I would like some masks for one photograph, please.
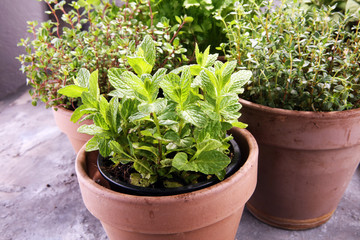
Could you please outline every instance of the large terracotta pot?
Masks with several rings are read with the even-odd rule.
[[[76,164],[76,171],[84,203],[90,212],[100,220],[108,236],[112,240],[210,240],[234,240],[244,206],[256,187],[258,149],[255,139],[247,130],[234,129],[233,134],[240,147],[242,158],[247,161],[237,172],[225,180],[210,187],[189,193],[169,196],[158,196],[154,197],[130,195],[116,192],[106,188],[106,184],[95,167],[97,152],[85,153],[84,148],[78,153]]]
[[[259,163],[258,184],[254,193],[247,206],[253,215],[264,222],[277,227],[288,229],[304,229],[316,227],[324,223],[331,217],[342,197],[355,171],[360,159],[360,110],[351,110],[339,112],[317,112],[295,111],[272,108],[252,103],[244,100],[239,100],[243,106],[241,120],[249,125],[248,130],[253,134],[259,145]]]
[[[65,109],[65,108],[60,107],[56,110],[52,109],[56,124],[62,132],[66,134],[72,145],[76,153],[78,153],[81,148],[92,136],[86,134],[78,133],[77,131],[78,127],[85,124],[89,125],[93,124],[93,120],[86,120],[80,123],[73,123],[70,119],[73,112],[73,111]]]

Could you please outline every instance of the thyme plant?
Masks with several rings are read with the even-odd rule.
[[[290,3],[284,0],[279,7],[274,7],[271,0],[258,3],[251,1],[240,1],[236,11],[231,13],[231,17],[235,16],[235,20],[228,22],[224,18],[218,17],[223,20],[229,39],[227,55],[231,59],[236,59],[240,68],[246,68],[252,71],[254,75],[253,79],[247,84],[245,93],[242,97],[256,103],[273,107],[296,110],[315,111],[338,111],[356,108],[360,107],[359,81],[360,77],[360,21],[347,30],[349,22],[353,19],[351,15],[342,15],[336,18],[332,18],[334,7],[323,6],[320,8],[312,7],[306,10],[299,7],[298,3]]]
[[[146,36],[138,48],[135,55],[127,58],[132,71],[119,68],[111,68],[108,73],[110,82],[115,90],[110,94],[114,97],[109,101],[101,94],[98,85],[98,70],[91,73],[85,69],[80,70],[74,85],[65,87],[59,92],[72,96],[81,96],[84,104],[73,113],[72,120],[77,121],[85,114],[90,118],[94,120],[94,124],[81,126],[78,131],[95,136],[87,143],[86,151],[99,150],[101,155],[105,157],[110,156],[115,168],[121,166],[131,167],[130,184],[146,187],[156,184],[165,187],[175,187],[197,182],[200,177],[215,175],[222,180],[225,175],[225,169],[231,160],[227,155],[229,146],[228,142],[232,137],[226,137],[226,131],[233,127],[245,127],[245,124],[238,122],[240,106],[237,95],[243,92],[242,87],[251,76],[251,72],[244,70],[234,72],[236,65],[236,61],[224,63],[216,60],[216,56],[209,54],[209,48],[203,53],[196,51],[197,64],[187,65],[168,73],[166,69],[160,68],[154,74],[150,74],[155,64],[155,44],[150,36]],[[163,92],[163,97],[159,92],[160,87]]]
[[[137,20],[141,17],[146,16],[152,17],[151,8],[147,3],[129,3],[119,6],[106,0],[74,1],[69,5],[73,8],[69,11],[65,11],[66,0],[42,0],[47,4],[50,10],[46,12],[54,17],[55,22],[50,21],[44,22],[39,26],[37,22],[30,21],[28,31],[33,34],[33,39],[22,39],[18,45],[25,47],[26,53],[17,57],[22,64],[21,69],[26,75],[28,84],[32,87],[30,94],[33,99],[33,106],[40,100],[46,103],[46,107],[62,107],[73,109],[82,104],[75,99],[68,98],[58,93],[59,88],[74,83],[74,79],[80,68],[85,68],[90,71],[98,70],[100,92],[106,94],[110,92],[112,88],[106,77],[110,67],[129,69],[129,65],[125,60],[126,56],[133,54],[143,37],[148,34],[152,35],[158,50],[158,55],[154,65],[154,70],[161,68],[172,68],[187,60],[187,50],[181,45],[176,33],[178,29],[169,24],[169,20],[163,17],[157,22],[153,22],[149,25]],[[60,18],[66,23],[66,27],[60,28]],[[88,25],[88,30],[84,31],[84,25]],[[187,25],[184,21],[181,26]]]

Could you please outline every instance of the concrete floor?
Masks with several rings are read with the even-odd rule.
[[[100,223],[87,210],[82,202],[74,168],[75,153],[65,135],[60,132],[53,119],[51,110],[46,110],[43,105],[32,107],[30,99],[25,88],[16,94],[0,102],[0,234],[0,240],[103,240],[107,239]],[[360,240],[360,168],[358,168],[342,200],[333,216],[326,224],[314,229],[303,231],[289,231],[273,228],[258,221],[245,210],[237,234],[236,240],[356,240]]]

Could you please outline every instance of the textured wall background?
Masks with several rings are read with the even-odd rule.
[[[33,0],[0,0],[0,99],[2,99],[6,96],[17,91],[22,86],[26,85],[26,76],[19,71],[20,65],[19,61],[14,58],[25,52],[24,47],[17,47],[17,43],[23,38],[29,36],[27,32],[27,26],[26,21],[35,20],[41,22],[48,18],[44,12],[46,7],[44,3]]]

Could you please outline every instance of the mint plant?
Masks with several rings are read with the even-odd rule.
[[[107,79],[108,69],[114,67],[127,69],[131,67],[125,60],[127,55],[132,55],[145,35],[151,33],[158,51],[157,59],[155,60],[154,69],[165,68],[172,68],[187,61],[187,50],[181,45],[177,33],[180,29],[170,24],[168,19],[162,18],[155,22],[148,24],[138,20],[141,17],[152,18],[151,9],[146,2],[130,3],[118,6],[108,0],[88,0],[74,1],[68,5],[73,8],[69,11],[65,10],[66,0],[42,0],[47,4],[50,10],[46,12],[54,18],[55,22],[49,21],[39,24],[33,21],[28,22],[29,26],[28,31],[33,34],[33,39],[22,39],[18,45],[25,47],[26,53],[19,56],[18,59],[21,63],[21,69],[26,75],[28,84],[32,87],[30,92],[35,106],[39,100],[45,103],[47,107],[64,107],[70,109],[74,109],[82,104],[77,99],[65,97],[57,92],[64,86],[73,84],[77,73],[81,68],[85,68],[91,72],[98,70],[100,93],[107,94],[113,89]],[[61,28],[60,21],[66,22],[66,26]],[[84,25],[88,25],[88,30],[84,30]],[[188,24],[184,22],[182,26]]]
[[[111,93],[112,98],[109,102],[100,92],[97,83],[98,71],[91,72],[85,69],[81,69],[73,86],[64,87],[60,92],[69,96],[80,96],[84,104],[74,112],[72,119],[75,123],[85,115],[94,120],[94,124],[81,126],[79,132],[94,135],[85,147],[87,151],[99,150],[100,154],[105,157],[110,156],[114,167],[127,166],[131,169],[130,184],[146,187],[156,184],[165,187],[175,187],[197,182],[201,177],[215,175],[220,179],[224,179],[226,166],[230,163],[228,141],[233,138],[225,134],[231,127],[246,127],[246,124],[238,122],[240,106],[237,95],[243,92],[242,86],[251,78],[251,72],[244,70],[234,72],[236,65],[236,61],[224,63],[217,61],[213,55],[197,51],[197,64],[184,66],[167,73],[167,69],[161,68],[151,74],[156,59],[155,44],[150,36],[146,36],[138,48],[135,56],[128,57],[128,63],[131,67],[132,71],[116,68],[110,69],[108,74],[110,83],[115,88]],[[158,94],[161,87],[163,94]]]
[[[360,96],[359,92],[360,70],[359,64],[360,58],[360,24],[358,20],[355,25],[348,25],[353,19],[352,15],[347,14],[333,19],[333,7],[322,6],[321,8],[313,7],[304,10],[296,3],[283,0],[279,7],[274,7],[271,0],[258,3],[254,0],[249,1],[242,1],[231,15],[235,20],[229,22],[222,18],[229,38],[227,55],[229,59],[236,59],[240,68],[250,69],[255,75],[245,88],[247,89],[242,97],[253,102],[272,107],[297,110],[314,111],[337,111],[360,108]]]

